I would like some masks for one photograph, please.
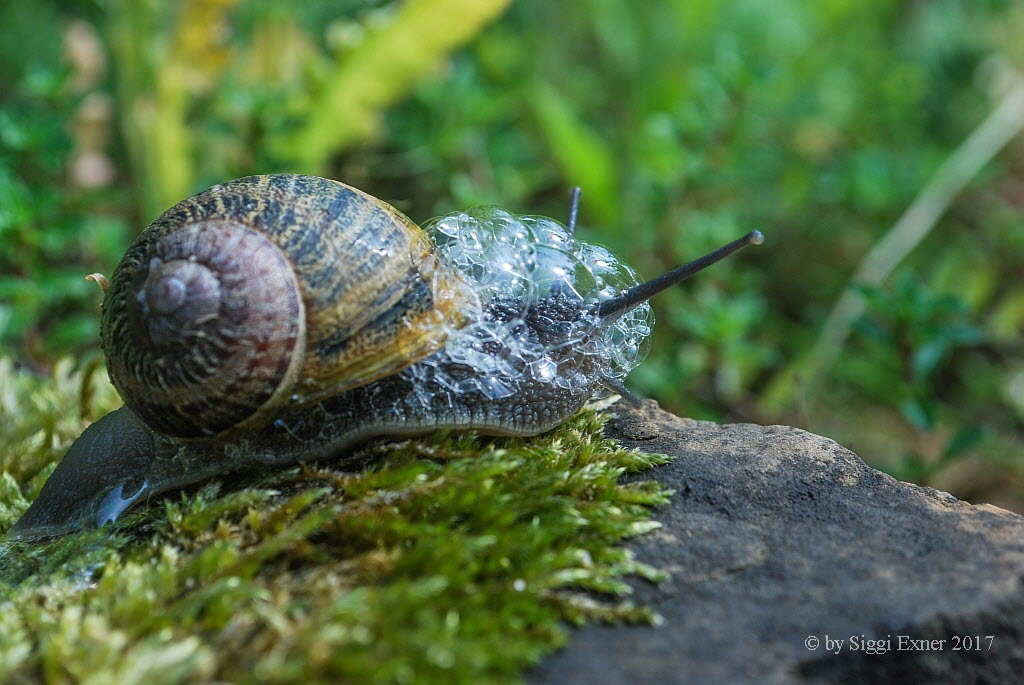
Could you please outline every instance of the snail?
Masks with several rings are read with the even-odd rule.
[[[567,226],[545,217],[515,215],[492,206],[457,212],[418,226],[386,203],[342,183],[316,177],[284,174],[247,177],[214,186],[168,209],[137,237],[106,284],[101,317],[101,337],[109,376],[125,405],[90,425],[74,443],[10,534],[22,537],[57,535],[114,521],[131,506],[150,497],[256,464],[275,466],[342,457],[370,438],[419,435],[443,429],[507,436],[532,436],[559,425],[599,392],[609,391],[639,403],[623,384],[627,373],[641,361],[653,322],[648,298],[762,237],[757,231],[646,283],[605,248],[578,240],[574,234],[580,193],[575,189]]]

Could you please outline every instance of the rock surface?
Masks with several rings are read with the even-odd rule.
[[[613,683],[1024,682],[1024,517],[987,505],[972,506],[940,491],[900,482],[867,466],[857,455],[826,438],[785,426],[725,425],[680,419],[647,402],[641,410],[616,405],[617,418],[606,431],[626,445],[676,456],[670,464],[638,477],[657,480],[677,491],[670,504],[657,514],[664,527],[630,543],[639,559],[668,571],[672,578],[659,586],[636,580],[635,601],[653,607],[665,620],[660,627],[590,625],[574,633],[567,648],[542,663],[528,677],[534,683]]]

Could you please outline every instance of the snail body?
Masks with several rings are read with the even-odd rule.
[[[104,299],[101,329],[108,372],[126,405],[90,426],[74,444],[12,533],[21,536],[51,535],[107,523],[144,498],[259,463],[273,466],[338,457],[373,437],[419,435],[440,429],[473,430],[492,435],[533,435],[556,427],[600,391],[613,391],[635,400],[622,383],[642,357],[653,322],[648,297],[760,237],[756,232],[655,280],[640,285],[631,269],[603,248],[574,237],[575,199],[568,228],[550,218],[515,215],[490,206],[452,214],[418,227],[389,205],[344,184],[309,176],[274,175],[245,178],[215,186],[171,208],[140,234],[114,272]]]

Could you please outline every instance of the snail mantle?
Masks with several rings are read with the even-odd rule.
[[[541,664],[528,678],[535,683],[616,683],[1017,682],[1024,665],[1024,517],[987,505],[972,506],[940,491],[900,482],[867,466],[857,455],[826,438],[786,426],[723,425],[679,419],[646,402],[640,410],[616,404],[617,418],[605,430],[627,446],[674,455],[672,463],[638,475],[675,489],[672,501],[656,515],[664,527],[631,543],[637,558],[671,573],[671,579],[660,586],[634,581],[635,600],[660,612],[665,622],[659,627],[589,625],[575,633],[567,648]]]

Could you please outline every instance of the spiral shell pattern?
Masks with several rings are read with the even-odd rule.
[[[169,209],[139,236],[113,274],[105,300],[101,331],[110,377],[127,405],[157,431],[176,437],[205,438],[237,433],[264,424],[283,404],[307,402],[388,376],[441,348],[448,334],[462,325],[478,304],[462,277],[439,266],[432,245],[419,228],[390,206],[342,183],[309,176],[273,175],[243,178],[213,187]]]

